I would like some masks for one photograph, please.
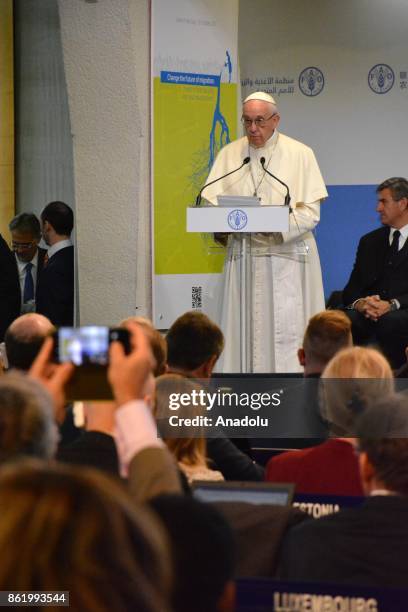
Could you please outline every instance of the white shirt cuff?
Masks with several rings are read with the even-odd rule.
[[[356,299],[351,305],[351,309],[354,310],[355,310],[355,307],[358,302],[364,299],[366,299],[361,297],[361,298]]]

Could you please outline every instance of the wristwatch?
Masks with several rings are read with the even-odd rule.
[[[391,299],[390,301],[389,299],[390,307],[390,312],[395,311],[399,309],[399,304],[397,300],[395,299]]]

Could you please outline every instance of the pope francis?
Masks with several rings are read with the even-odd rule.
[[[208,178],[209,182],[240,166],[247,156],[251,159],[241,170],[209,186],[203,195],[212,205],[218,205],[218,195],[256,196],[262,205],[284,205],[286,193],[285,187],[267,173],[265,168],[288,185],[291,197],[290,227],[287,233],[252,234],[249,243],[251,296],[249,302],[250,343],[249,372],[298,372],[297,349],[301,346],[304,331],[310,317],[325,308],[320,263],[316,245],[312,232],[320,218],[320,203],[328,195],[313,151],[307,146],[278,132],[280,117],[274,98],[263,92],[254,92],[243,101],[242,120],[247,135],[227,145],[218,153]],[[229,237],[220,307],[220,322],[225,335],[226,345],[218,370],[226,372],[241,372],[240,335],[240,299],[240,235],[234,234]]]

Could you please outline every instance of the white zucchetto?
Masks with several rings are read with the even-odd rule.
[[[264,92],[260,91],[256,92],[254,92],[245,98],[243,104],[252,100],[259,100],[270,103],[274,105],[276,105],[274,98],[270,95]]]

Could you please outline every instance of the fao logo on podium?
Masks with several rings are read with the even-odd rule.
[[[230,228],[237,231],[244,229],[247,224],[248,220],[247,214],[243,211],[239,209],[234,209],[236,210],[231,211],[228,215],[227,221]]]

